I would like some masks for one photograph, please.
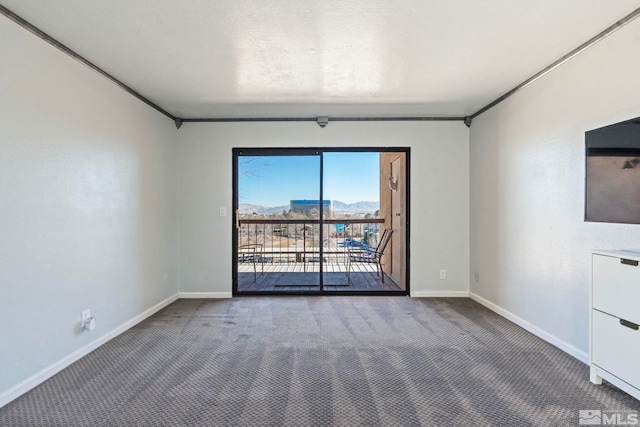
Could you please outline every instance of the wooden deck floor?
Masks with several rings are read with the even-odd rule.
[[[256,265],[257,273],[254,280],[254,272],[252,263],[239,263],[238,268],[238,292],[266,292],[270,291],[287,292],[319,292],[319,263],[312,263],[264,264],[264,272],[261,272],[261,264]],[[376,275],[375,265],[364,263],[352,263],[349,283],[346,273],[346,265],[335,263],[325,263],[323,276],[324,290],[329,291],[342,291],[346,292],[361,291],[398,291],[402,289],[387,275],[383,284],[381,277]]]

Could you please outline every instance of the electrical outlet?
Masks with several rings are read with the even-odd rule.
[[[91,317],[90,309],[88,309],[81,312],[81,325],[85,326],[87,319]]]
[[[479,282],[480,278],[480,276],[478,272],[477,271],[474,275],[475,282]]]
[[[81,314],[81,326],[83,330],[88,331],[92,331],[95,329],[96,325],[96,321],[95,317],[91,316],[90,310],[84,310]]]
[[[221,217],[225,217],[227,216],[227,212],[226,207],[220,207],[219,212],[219,216]]]
[[[440,279],[446,279],[447,271],[445,269],[441,269],[440,272]]]

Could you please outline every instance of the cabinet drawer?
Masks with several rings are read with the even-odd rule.
[[[594,364],[607,371],[635,387],[640,389],[640,330],[635,330],[621,324],[618,318],[593,310],[592,349],[592,360]]]
[[[593,291],[593,308],[636,323],[640,323],[640,266],[630,265],[621,262],[621,258],[594,254],[593,259],[592,283]]]

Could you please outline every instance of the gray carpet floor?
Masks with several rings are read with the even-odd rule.
[[[0,426],[432,426],[578,426],[578,410],[640,411],[640,402],[606,384],[599,386],[591,385],[587,366],[469,299],[420,299],[401,297],[249,297],[226,300],[180,300],[114,339],[28,393],[0,409]]]

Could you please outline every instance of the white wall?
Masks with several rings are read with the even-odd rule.
[[[19,384],[60,361],[177,292],[176,267],[176,129],[171,121],[87,68],[8,20],[0,16],[0,221],[0,406]],[[97,327],[92,333],[79,331],[80,311],[90,308],[97,319]]]
[[[594,248],[627,248],[640,246],[640,226],[583,222],[585,162],[584,131],[640,116],[640,20],[636,20],[475,120],[470,135],[471,221],[471,292],[477,294],[572,347],[583,359],[588,350],[588,314],[590,275],[590,250]],[[478,283],[473,279],[476,272],[480,275]]]
[[[468,129],[462,122],[331,122],[323,129],[313,122],[254,122],[250,123],[185,123],[178,133],[179,173],[179,200],[178,204],[180,247],[179,263],[181,292],[213,292],[230,294],[232,287],[232,216],[219,218],[219,207],[227,207],[231,215],[232,191],[232,147],[272,147],[411,146],[411,279],[410,284],[412,295],[425,295],[429,292],[450,291],[468,293],[468,230],[469,224]],[[448,269],[447,281],[438,279],[440,268]]]

